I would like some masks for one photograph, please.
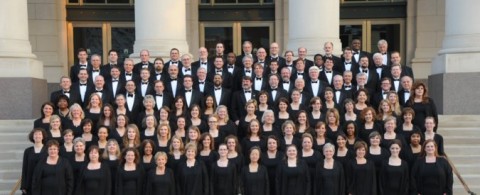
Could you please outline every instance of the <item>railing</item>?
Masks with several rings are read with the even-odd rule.
[[[11,189],[10,195],[15,195],[15,193],[19,190],[21,182],[21,176],[17,181],[15,185],[12,190]]]
[[[467,193],[471,195],[476,195],[476,193],[472,192],[466,183],[461,175],[458,171],[456,167],[454,166],[453,162],[449,159],[447,155],[445,153],[445,157],[451,167],[453,172],[457,177],[461,183]]]

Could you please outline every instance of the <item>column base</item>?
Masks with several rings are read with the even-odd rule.
[[[188,44],[186,40],[138,40],[135,42],[134,49],[134,53],[130,54],[130,58],[134,59],[135,63],[140,62],[140,51],[144,49],[148,50],[150,54],[150,61],[153,61],[157,57],[162,57],[166,63],[170,56],[170,50],[173,48],[177,48],[180,52],[180,56],[184,54],[189,52],[189,48]]]
[[[477,100],[480,95],[480,90],[477,90],[476,87],[480,78],[480,72],[471,72],[469,73],[444,73],[432,75],[428,77],[429,87],[429,94],[434,100],[439,114],[450,115],[466,115],[471,114],[476,115],[480,115],[480,101]]]
[[[35,78],[42,79],[44,78],[43,69],[43,63],[33,58],[17,58],[1,57],[0,60],[0,78],[3,77],[30,77]]]
[[[2,94],[0,97],[0,119],[32,119],[40,117],[41,106],[44,102],[48,101],[47,82],[45,79],[41,79],[28,77],[14,77],[8,78],[4,77],[0,77],[0,90]]]
[[[316,38],[314,39],[308,38],[306,39],[290,39],[288,42],[288,48],[291,50],[296,52],[299,47],[303,47],[307,48],[307,52],[309,60],[313,60],[313,56],[316,54],[325,54],[324,49],[324,43],[327,42],[332,42],[334,45],[334,49],[333,54],[339,57],[343,54],[341,47],[342,47],[342,44],[339,38]]]
[[[434,58],[432,68],[432,74],[449,73],[457,72],[458,73],[463,73],[480,72],[480,66],[476,66],[480,60],[480,51],[472,51],[474,50],[467,51],[459,50],[457,54],[457,52],[449,51],[449,53],[444,53],[448,50],[440,50],[439,55]]]

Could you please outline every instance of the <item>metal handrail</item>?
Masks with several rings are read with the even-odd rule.
[[[444,156],[445,158],[448,162],[452,169],[452,170],[459,180],[467,193],[471,195],[476,195],[476,193],[472,192],[466,183],[461,175],[458,171],[456,167],[455,167],[453,163],[447,155],[446,153]]]
[[[12,190],[11,189],[10,195],[15,195],[15,192],[19,190],[21,182],[21,178],[22,180],[21,176],[17,181],[15,185]]]

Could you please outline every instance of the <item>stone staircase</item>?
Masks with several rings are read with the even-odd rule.
[[[445,151],[469,187],[471,191],[480,194],[480,116],[470,115],[460,115],[450,116],[444,115],[446,116],[439,116],[439,126],[437,132],[444,137]],[[469,194],[464,189],[458,178],[454,175],[453,195]]]
[[[444,136],[445,146],[446,152],[472,191],[480,195],[480,116],[464,115],[457,115],[455,116],[439,116],[440,125],[437,132]],[[23,154],[24,149],[32,145],[27,138],[28,133],[32,128],[33,124],[33,120],[0,120],[0,195],[8,195],[20,177]],[[455,180],[454,185],[454,195],[467,194],[460,183],[456,176],[454,176]],[[22,194],[18,190],[16,194]]]

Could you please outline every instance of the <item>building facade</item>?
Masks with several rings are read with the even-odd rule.
[[[171,47],[180,48],[181,53],[191,53],[196,57],[199,47],[206,46],[213,53],[216,42],[223,42],[227,52],[232,51],[240,55],[242,42],[246,40],[253,42],[254,48],[265,47],[267,51],[271,42],[279,43],[281,51],[291,50],[295,51],[299,47],[306,47],[310,56],[319,53],[323,54],[323,42],[333,41],[335,53],[340,56],[342,47],[348,46],[354,37],[362,40],[362,49],[371,52],[377,51],[377,40],[384,39],[389,42],[389,51],[399,51],[402,56],[402,63],[413,68],[417,80],[425,81],[434,73],[442,76],[429,79],[430,91],[440,108],[440,113],[451,114],[479,114],[478,109],[474,110],[464,101],[459,101],[465,107],[452,106],[448,95],[462,83],[444,87],[458,81],[449,77],[464,78],[477,77],[479,69],[468,63],[460,72],[448,68],[450,56],[444,56],[452,52],[445,43],[446,33],[466,35],[476,42],[479,35],[478,27],[472,27],[460,19],[470,17],[463,9],[480,8],[480,2],[473,0],[392,0],[29,0],[1,1],[0,11],[5,28],[0,34],[0,40],[7,44],[0,45],[1,90],[10,90],[13,86],[10,81],[28,85],[26,93],[3,95],[0,107],[6,110],[25,107],[23,101],[27,101],[27,107],[18,110],[18,114],[4,111],[0,111],[0,118],[31,118],[38,115],[39,104],[47,99],[48,91],[58,88],[60,75],[68,75],[69,68],[76,60],[75,51],[79,48],[86,48],[89,54],[100,54],[106,63],[109,49],[116,49],[122,58],[129,56],[138,58],[140,49],[148,49],[153,57],[167,57]],[[478,52],[470,46],[464,50],[454,50],[456,54]],[[21,94],[24,98],[21,103],[4,103]],[[14,45],[21,48],[9,53]],[[459,73],[472,74],[467,77]],[[472,98],[472,104],[478,105]],[[21,43],[11,40],[22,40]]]

